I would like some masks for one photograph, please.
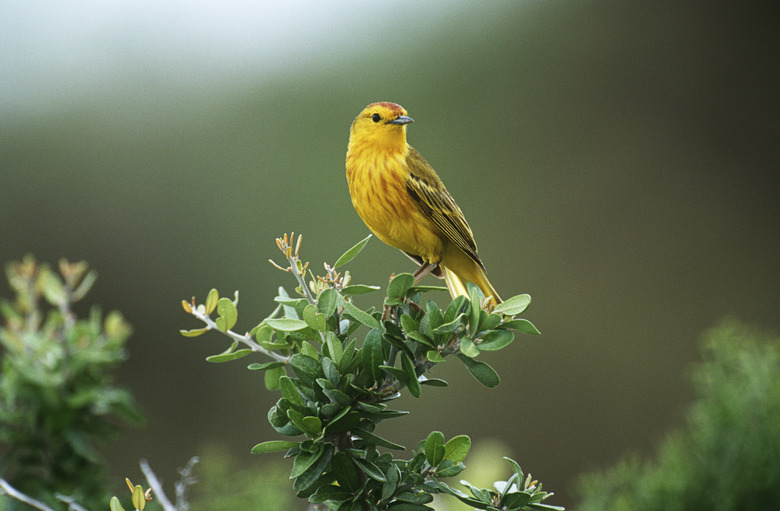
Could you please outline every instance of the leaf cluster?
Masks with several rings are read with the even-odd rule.
[[[207,359],[216,363],[235,360],[256,352],[272,357],[270,362],[249,364],[249,370],[264,371],[266,387],[282,395],[268,413],[269,424],[281,435],[296,439],[263,441],[251,450],[255,453],[282,451],[294,460],[290,477],[298,496],[337,510],[425,510],[437,492],[451,495],[479,509],[552,509],[540,501],[549,495],[534,484],[519,490],[519,474],[501,491],[472,489],[470,497],[440,481],[458,475],[465,467],[463,463],[471,442],[464,434],[445,442],[441,432],[432,432],[406,460],[392,455],[405,447],[379,435],[378,427],[382,422],[408,414],[389,406],[404,390],[419,398],[425,386],[447,386],[446,381],[426,377],[428,370],[451,356],[461,361],[471,375],[486,387],[495,387],[501,381],[495,370],[477,357],[483,352],[501,350],[513,342],[516,332],[539,334],[528,320],[516,318],[530,303],[529,295],[514,296],[491,311],[484,308],[485,300],[477,286],[469,286],[469,296],[456,297],[443,311],[434,301],[422,299],[427,292],[442,289],[416,285],[412,274],[395,275],[388,285],[382,309],[362,309],[353,302],[353,296],[377,290],[376,286],[351,285],[349,273],[336,271],[359,253],[368,237],[344,254],[333,267],[325,265],[326,276],[314,276],[299,259],[300,237],[294,249],[286,236],[276,241],[289,263],[289,267],[276,266],[295,275],[299,285],[292,296],[280,287],[276,310],[244,336],[230,330],[237,322],[237,300],[221,299],[213,289],[203,305],[184,301],[184,309],[206,323],[205,328],[181,332],[188,337],[217,329],[235,340],[229,349]]]
[[[5,321],[0,330],[0,372],[0,475],[19,490],[51,504],[56,503],[55,493],[70,495],[81,504],[96,508],[105,506],[104,469],[94,442],[109,440],[117,431],[117,418],[137,423],[143,420],[129,393],[114,385],[112,372],[125,357],[124,345],[132,330],[119,312],[112,312],[103,318],[99,309],[93,306],[88,317],[79,319],[72,310],[72,305],[86,296],[97,275],[83,263],[59,262],[59,273],[27,256],[23,261],[10,263],[5,271],[16,299],[0,301],[0,310]],[[13,501],[7,509],[19,504]]]

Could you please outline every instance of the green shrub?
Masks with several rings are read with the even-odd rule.
[[[238,317],[238,294],[231,300],[212,290],[203,303],[183,302],[184,309],[206,325],[201,328],[181,332],[193,338],[211,330],[222,332],[233,341],[228,349],[207,359],[214,363],[235,361],[251,355],[264,357],[248,366],[250,370],[263,371],[266,389],[282,394],[268,413],[269,424],[286,439],[258,443],[252,453],[283,452],[294,460],[290,477],[296,495],[324,509],[344,511],[425,511],[437,493],[451,496],[477,509],[504,510],[549,510],[562,509],[541,502],[551,495],[509,458],[511,477],[488,490],[465,484],[470,495],[443,482],[461,473],[471,442],[465,434],[446,440],[441,432],[433,431],[405,457],[395,457],[404,447],[381,436],[380,423],[399,419],[408,414],[388,407],[404,391],[419,399],[425,386],[447,386],[445,381],[426,377],[432,367],[450,357],[459,360],[477,381],[490,388],[499,384],[499,375],[478,355],[506,348],[518,333],[539,334],[528,320],[516,318],[531,303],[528,295],[514,296],[490,311],[485,308],[486,301],[477,287],[470,285],[470,296],[458,296],[443,310],[433,301],[423,299],[424,293],[443,289],[417,285],[412,274],[395,275],[388,285],[381,309],[362,310],[352,302],[355,295],[376,291],[379,287],[351,284],[349,273],[337,271],[361,251],[368,237],[344,254],[333,266],[325,265],[325,276],[315,276],[298,257],[300,242],[286,236],[276,241],[288,264],[278,268],[293,275],[298,283],[294,294],[279,288],[276,310],[245,335],[232,331]]]
[[[111,373],[125,357],[124,344],[132,331],[119,312],[111,312],[104,319],[98,307],[93,307],[88,318],[78,319],[71,306],[83,298],[94,282],[96,273],[87,271],[86,263],[60,262],[58,274],[28,256],[23,261],[9,264],[6,271],[11,288],[16,294],[15,300],[0,302],[5,324],[0,329],[0,461],[0,477],[16,489],[57,509],[67,508],[56,495],[71,497],[81,505],[94,509],[104,509],[108,501],[104,467],[94,443],[112,439],[117,431],[117,417],[135,423],[143,420],[129,393],[115,386]],[[7,496],[0,496],[0,510],[31,509]]]
[[[579,483],[582,500],[579,511],[735,511],[780,509],[780,339],[757,332],[731,319],[706,334],[702,347],[704,361],[695,366],[692,377],[697,399],[689,411],[685,425],[670,435],[661,445],[653,459],[644,461],[635,455],[629,456],[607,471],[584,476]]]

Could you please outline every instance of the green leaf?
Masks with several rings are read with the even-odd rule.
[[[250,349],[242,349],[232,352],[227,352],[207,357],[205,361],[212,363],[222,363],[238,359],[248,355],[253,351]]]
[[[364,294],[381,289],[381,286],[359,285],[348,285],[341,290],[342,294],[347,295],[357,295]]]
[[[342,412],[346,411],[348,413],[340,414],[338,415],[325,426],[325,430],[329,433],[336,433],[349,431],[357,427],[361,419],[361,414],[356,411],[350,411],[350,407],[345,407]]]
[[[327,501],[342,502],[351,498],[353,492],[343,487],[344,486],[340,481],[338,486],[331,484],[327,484],[324,486],[320,486],[309,498],[309,502],[320,504]],[[336,453],[334,457],[340,453]]]
[[[110,511],[125,511],[119,500],[116,496],[113,496],[110,501]]]
[[[313,416],[305,416],[302,421],[303,426],[302,430],[310,437],[318,437],[322,429],[322,424],[321,420],[317,417]]]
[[[143,510],[145,507],[146,501],[143,489],[140,485],[135,485],[132,494],[131,500],[133,507],[137,510]]]
[[[305,320],[286,318],[281,318],[275,319],[272,318],[263,320],[266,324],[276,330],[289,332],[296,331],[306,328],[308,326]]]
[[[254,337],[260,343],[270,343],[274,334],[274,330],[268,325],[264,322],[262,322],[250,331],[250,335]]]
[[[445,360],[441,354],[437,351],[433,350],[430,350],[426,352],[426,358],[431,362],[436,363],[440,363],[445,361]]]
[[[303,406],[304,402],[302,396],[301,396],[291,378],[287,376],[282,376],[279,381],[282,394],[288,401],[294,405]]]
[[[405,383],[408,381],[409,377],[405,370],[396,368],[391,366],[381,365],[378,367],[392,376],[400,382]]]
[[[334,501],[336,502],[349,500],[353,495],[353,491],[346,489],[343,483],[339,481],[339,486],[332,484],[328,484],[320,487],[307,499],[312,503],[322,503],[328,501]],[[337,477],[338,474],[334,469],[334,473]],[[334,457],[338,456],[338,452]]]
[[[327,321],[325,315],[318,312],[318,307],[313,304],[309,304],[304,308],[303,315],[303,319],[308,326],[317,331],[324,332],[327,328]]]
[[[486,489],[479,488],[472,485],[466,481],[460,481],[462,485],[466,486],[477,499],[484,503],[490,503],[492,500],[492,496],[490,491]]]
[[[301,492],[305,491],[311,487],[316,482],[326,469],[332,457],[334,449],[333,444],[327,444],[318,458],[306,471],[299,475],[293,485],[294,490]]]
[[[324,376],[321,372],[321,365],[319,361],[302,354],[294,354],[290,359],[290,363],[296,375],[305,386],[312,387],[315,383],[317,378]]]
[[[395,492],[397,488],[399,482],[401,478],[400,470],[397,465],[391,464],[386,474],[388,482],[383,484],[382,488],[381,497],[382,500],[386,500],[390,498]]]
[[[421,385],[428,385],[434,387],[447,387],[448,383],[444,380],[435,378],[425,378],[420,380]]]
[[[360,428],[356,428],[352,430],[353,434],[358,437],[364,439],[368,443],[376,446],[383,447],[396,450],[405,450],[404,446],[392,442]]]
[[[530,321],[523,319],[513,319],[515,320],[506,321],[500,325],[501,328],[512,329],[516,330],[522,333],[533,335],[540,335],[539,331]]]
[[[218,316],[216,320],[217,327],[223,332],[230,330],[235,324],[237,320],[237,310],[235,304],[230,299],[222,297],[217,301],[217,310]]]
[[[475,285],[467,281],[467,287],[469,291],[469,297],[471,305],[469,323],[469,332],[472,337],[475,336],[478,331],[480,320],[480,314],[482,311],[481,306],[481,302],[484,297],[480,289]]]
[[[456,319],[456,317],[462,314],[470,313],[470,305],[466,296],[456,296],[450,303],[445,311],[444,318],[445,323],[448,323]]]
[[[469,452],[471,445],[471,439],[466,435],[459,435],[446,442],[445,446],[445,459],[451,460],[457,462],[462,462]]]
[[[471,340],[467,338],[462,338],[460,344],[460,352],[468,357],[473,358],[479,355],[479,351]]]
[[[460,473],[465,469],[465,465],[461,462],[455,462],[446,458],[436,469],[436,475],[441,478],[452,477]]]
[[[471,375],[479,382],[486,387],[492,388],[496,386],[500,383],[500,378],[493,368],[483,362],[472,359],[462,354],[458,354],[457,356],[464,364]]]
[[[426,440],[424,449],[426,458],[429,464],[435,467],[441,463],[445,458],[444,435],[438,431],[433,431],[428,436]]]
[[[199,336],[207,332],[210,329],[207,327],[204,328],[188,330],[180,330],[180,334],[186,337],[194,337]]]
[[[368,476],[375,480],[383,483],[388,482],[387,478],[383,472],[374,464],[367,460],[355,457],[353,460],[358,467]]]
[[[381,328],[380,322],[372,316],[366,312],[358,308],[351,303],[345,301],[344,303],[345,311],[357,321],[362,324],[367,326],[370,328]]]
[[[412,288],[412,292],[421,292],[442,291],[447,292],[448,288],[444,286],[421,285],[417,285]]]
[[[424,491],[402,491],[396,495],[397,501],[405,503],[409,503],[419,505],[432,502],[433,498],[431,494]],[[389,509],[396,509],[398,508],[393,506]]]
[[[316,347],[314,347],[311,343],[307,341],[303,341],[300,346],[300,353],[312,359],[317,360],[319,357],[319,352]]]
[[[512,468],[513,472],[517,479],[518,483],[518,487],[522,486],[525,476],[523,471],[519,464],[514,460],[508,457],[502,458],[509,463]]]
[[[531,304],[531,297],[527,294],[520,294],[512,297],[502,303],[498,304],[493,310],[494,313],[502,314],[508,316],[513,316],[521,313]]]
[[[389,298],[402,299],[414,284],[414,275],[407,273],[402,273],[395,276],[388,285],[387,292],[387,297]]]
[[[518,510],[529,504],[531,496],[528,492],[515,492],[507,495],[503,498],[501,502],[507,510]]]
[[[325,332],[325,344],[328,356],[338,366],[343,355],[344,348],[343,347],[342,341],[339,340],[333,332],[327,331],[329,332]]]
[[[529,503],[527,507],[534,510],[541,511],[565,511],[565,507],[551,505],[537,502],[538,503]]]
[[[490,330],[481,337],[481,342],[476,345],[480,351],[496,351],[502,349],[514,340],[514,334],[508,330]]]
[[[205,306],[205,311],[208,316],[216,309],[219,298],[219,294],[216,288],[212,288],[209,292],[206,299]]]
[[[326,378],[332,385],[336,385],[340,383],[341,376],[335,363],[328,357],[322,357],[321,362],[323,372]]]
[[[40,268],[40,271],[38,281],[41,291],[48,303],[56,306],[67,301],[67,294],[65,290],[64,284],[61,278],[47,267]]]
[[[357,468],[351,457],[348,453],[342,451],[336,453],[333,457],[332,468],[339,485],[351,493],[359,489],[361,486],[360,476]]]
[[[294,479],[298,477],[302,474],[318,461],[322,457],[325,452],[324,446],[320,445],[314,452],[300,451],[294,460],[292,469],[289,478]]]
[[[426,310],[426,314],[420,322],[420,331],[430,338],[433,338],[435,328],[436,328],[443,324],[443,314],[434,301],[428,301],[425,306]]]
[[[306,416],[294,409],[290,408],[286,413],[287,417],[291,420],[293,424],[305,434],[311,438],[318,436],[322,428],[320,419],[313,416]]]
[[[409,339],[420,343],[430,347],[434,347],[437,345],[424,334],[418,331],[411,330],[413,331],[407,331],[406,334]]]
[[[279,389],[280,385],[279,381],[281,377],[286,375],[285,368],[280,366],[272,369],[267,370],[264,375],[264,381],[266,389],[270,391],[274,391]]]
[[[344,253],[336,262],[333,267],[335,269],[349,262],[357,256],[361,252],[372,236],[373,235],[369,235],[359,242]]]
[[[351,404],[352,400],[350,396],[343,392],[339,390],[335,389],[323,389],[323,393],[334,403],[339,405],[344,406]]]
[[[447,334],[453,332],[466,323],[467,317],[465,313],[462,313],[455,318],[455,319],[448,323],[443,324],[440,326],[434,329],[434,333],[438,335]]]
[[[282,366],[285,364],[282,362],[276,361],[267,362],[262,364],[258,363],[253,363],[247,366],[248,370],[259,371],[263,370],[274,369]]]
[[[402,367],[408,376],[407,387],[412,395],[417,398],[419,398],[421,394],[421,388],[418,379],[413,360],[404,352],[400,352],[400,356],[402,364]]]
[[[272,441],[266,441],[256,445],[251,449],[251,453],[256,454],[284,451],[300,446],[300,442],[274,440]]]
[[[500,324],[502,317],[500,314],[488,313],[486,311],[482,310],[480,314],[480,324],[478,330],[483,331],[491,330],[495,328]]]
[[[435,487],[443,492],[443,493],[451,495],[470,506],[485,510],[484,503],[472,497],[457,489],[451,487],[440,480],[435,479],[432,483]]]
[[[355,358],[357,351],[355,348],[356,346],[356,339],[353,338],[344,349],[343,353],[340,358],[338,362],[338,368],[340,373],[345,374],[351,372],[350,367]],[[333,357],[333,353],[331,352],[331,358]]]
[[[382,375],[382,373],[379,367],[383,362],[384,354],[381,340],[382,336],[381,331],[377,328],[373,328],[367,335],[361,350],[362,354],[362,367],[369,375],[372,382],[378,381]]]
[[[417,331],[419,327],[418,321],[416,321],[407,314],[403,313],[400,318],[400,323],[402,330],[408,333],[409,332]]]
[[[332,316],[337,306],[339,297],[338,292],[332,288],[327,288],[320,293],[317,302],[317,309],[319,313],[323,314],[326,318]]]
[[[295,426],[290,420],[286,413],[282,408],[282,406],[286,400],[280,399],[277,404],[270,408],[267,415],[268,421],[276,431],[283,435],[292,436],[296,436],[302,434],[302,431]],[[270,371],[265,374],[268,375]]]

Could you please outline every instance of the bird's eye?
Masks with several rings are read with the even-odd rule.
[[[380,114],[376,113],[375,112],[372,116],[372,118],[373,122],[378,123],[381,119],[381,118]]]

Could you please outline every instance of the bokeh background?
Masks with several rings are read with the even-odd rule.
[[[557,494],[553,503],[571,505],[576,474],[609,465],[627,450],[647,454],[668,429],[681,422],[690,394],[686,376],[701,333],[727,315],[770,329],[780,328],[780,186],[780,102],[778,9],[770,3],[686,2],[413,2],[146,2],[0,2],[0,259],[4,262],[32,254],[45,261],[86,259],[101,276],[87,302],[122,311],[135,327],[119,380],[131,389],[150,418],[146,429],[131,429],[104,453],[117,477],[138,474],[137,460],[144,456],[168,482],[189,457],[216,443],[244,467],[259,461],[248,452],[255,443],[276,437],[264,416],[275,399],[243,362],[210,366],[203,358],[227,347],[217,334],[186,340],[177,330],[199,326],[180,309],[179,301],[216,287],[225,295],[241,290],[239,329],[250,329],[272,309],[277,286],[293,282],[266,262],[278,257],[273,238],[292,230],[304,234],[303,255],[316,269],[368,234],[351,206],[343,171],[350,120],[370,101],[400,102],[415,120],[408,139],[436,168],[471,223],[493,283],[504,297],[527,291],[535,300],[526,315],[544,335],[519,338],[499,356],[482,355],[503,377],[497,390],[485,390],[456,363],[435,368],[451,385],[399,403],[412,417],[383,425],[382,435],[411,447],[433,429],[503,442],[508,452]],[[385,285],[389,273],[414,270],[404,256],[374,239],[349,268],[356,282]],[[362,297],[365,305],[380,301],[379,293]]]

